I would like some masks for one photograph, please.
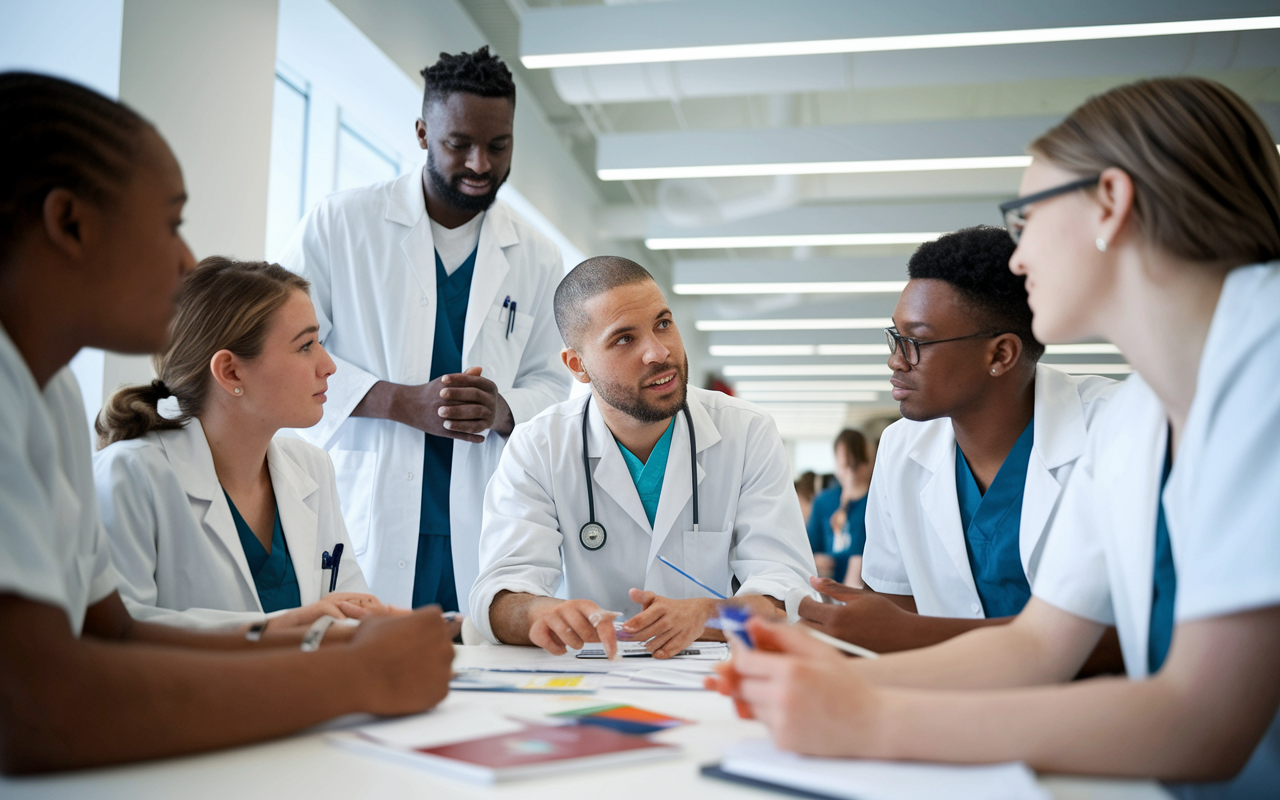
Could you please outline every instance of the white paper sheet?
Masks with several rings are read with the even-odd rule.
[[[1024,764],[1018,762],[993,765],[952,765],[841,759],[810,758],[779,750],[766,740],[751,740],[727,749],[721,767],[727,772],[767,782],[850,800],[934,800],[945,797],[949,800],[1049,800],[1050,795],[1036,784],[1034,773]]]
[[[359,734],[372,738],[381,743],[403,748],[418,748],[431,747],[478,738],[515,732],[524,729],[524,724],[492,710],[467,703],[453,702],[425,713],[362,726],[354,729]]]

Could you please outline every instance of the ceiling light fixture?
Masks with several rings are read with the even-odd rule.
[[[786,391],[859,391],[890,392],[893,386],[887,381],[852,381],[830,380],[800,381],[788,380],[773,380],[769,381],[738,381],[733,386],[738,393]]]
[[[1128,374],[1134,371],[1129,364],[1045,364],[1057,370],[1073,374],[1119,375]]]
[[[832,392],[826,393],[780,392],[739,393],[740,399],[759,404],[773,402],[804,403],[849,402],[875,402],[880,396],[877,392],[863,391],[865,392]]]
[[[762,357],[785,356],[879,356],[887,359],[888,355],[886,344],[876,344],[766,345],[710,345],[709,354],[713,357]]]
[[[786,234],[778,235],[645,238],[645,246],[652,250],[791,247],[844,246],[861,246],[917,244],[941,237],[942,232],[904,232],[900,233],[801,234]]]
[[[1067,344],[1055,345],[1051,344],[1046,346],[1046,355],[1064,355],[1103,354],[1119,355],[1120,351],[1115,345],[1107,343],[1084,343],[1082,344]]]
[[[1007,30],[778,42],[767,42],[567,53],[534,54],[521,56],[521,62],[528,69],[745,58],[932,49],[1114,39],[1271,29],[1280,28],[1280,16],[1255,17]]]
[[[711,283],[674,283],[674,292],[679,295],[737,294],[799,294],[846,293],[899,293],[905,286],[907,281],[896,280],[890,281],[799,282]]]
[[[789,330],[861,330],[885,328],[893,325],[892,318],[812,318],[810,319],[701,320],[695,321],[695,329],[701,331],[766,331]]]
[[[893,372],[884,364],[845,364],[823,365],[743,365],[725,366],[722,371],[725,377],[752,377],[775,376],[796,377],[813,376],[872,376],[889,375]]]
[[[1005,156],[907,159],[857,161],[807,162],[618,168],[597,169],[597,176],[604,181],[647,180],[770,176],[787,175],[854,174],[1024,168],[1031,163],[1031,156]]]

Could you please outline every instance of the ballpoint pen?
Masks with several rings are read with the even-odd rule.
[[[322,554],[322,569],[331,569],[329,588],[329,592],[335,591],[338,577],[340,563],[344,547],[343,543],[340,542],[334,545],[332,555],[327,551]]]

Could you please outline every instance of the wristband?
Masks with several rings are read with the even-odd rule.
[[[245,639],[250,642],[259,642],[267,626],[268,622],[264,620],[253,624],[245,631]]]
[[[325,635],[330,626],[338,620],[334,617],[325,614],[319,618],[310,626],[301,643],[301,650],[304,652],[314,652],[318,650]]]

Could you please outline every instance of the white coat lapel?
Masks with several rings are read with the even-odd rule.
[[[279,519],[298,581],[301,606],[320,600],[321,568],[317,544],[318,516],[304,501],[318,490],[318,484],[273,440],[268,448],[268,462]],[[344,559],[354,559],[354,553],[346,553]]]
[[[1076,460],[1083,454],[1087,433],[1082,402],[1079,393],[1066,375],[1058,371],[1041,365],[1037,367],[1035,394],[1034,443],[1027,469],[1020,522],[1020,555],[1025,572],[1030,576],[1036,552],[1042,545],[1049,521],[1063,488],[1054,471]]]
[[[170,464],[191,501],[193,512],[200,518],[206,535],[221,543],[235,563],[245,589],[261,611],[256,588],[231,512],[216,474],[211,451],[199,420],[191,419],[182,430],[162,435],[160,440]]]
[[[625,510],[642,531],[651,531],[650,525],[639,496],[615,439],[596,407],[597,402],[593,396],[589,408],[589,431],[588,454],[592,464],[595,485],[601,491],[596,494],[596,517],[608,530],[610,525],[603,512],[606,505],[601,503],[601,494],[606,495]],[[579,447],[581,443],[575,440],[573,447]]]
[[[488,211],[481,227],[476,264],[473,274],[464,329],[462,360],[464,367],[472,366],[470,362],[471,351],[500,289],[511,267],[502,249],[518,243],[518,238],[509,216],[509,211],[500,203],[495,203]],[[519,304],[529,303],[526,307],[529,311],[533,310],[534,298],[512,297]]]
[[[944,425],[938,425],[930,435],[919,439],[909,456],[932,474],[921,490],[920,501],[932,531],[953,563],[963,582],[973,593],[974,601],[978,597],[961,526],[955,480],[955,439],[948,419]]]
[[[649,557],[649,565],[654,561],[665,540],[681,519],[684,510],[692,498],[689,451],[690,442],[686,422],[682,413],[677,415],[657,510],[655,514]],[[688,397],[690,417],[693,421],[697,452],[701,453],[721,440],[720,432],[694,393],[690,390]],[[706,473],[702,465],[698,464],[698,482],[700,487]],[[709,520],[700,518],[700,525],[706,525]]]

